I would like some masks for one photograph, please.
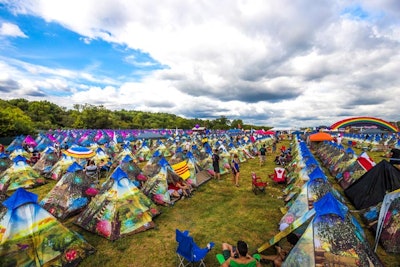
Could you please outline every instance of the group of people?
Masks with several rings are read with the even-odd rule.
[[[89,159],[86,164],[84,170],[84,171],[88,177],[95,178],[95,177],[100,178],[101,174],[110,171],[112,164],[110,157],[109,160],[107,162],[103,159],[101,159],[98,165],[96,163],[94,159]]]
[[[181,178],[180,178],[176,181],[168,181],[168,192],[171,197],[177,199],[181,199],[188,198],[192,197],[193,193],[193,187],[187,182]]]
[[[237,154],[234,154],[232,158],[230,163],[230,167],[234,184],[235,184],[235,186],[239,187],[240,169],[240,162],[239,158]],[[218,149],[215,149],[212,155],[212,162],[214,174],[214,178],[218,181],[221,179],[220,172],[220,166],[219,162],[220,160],[219,153]]]

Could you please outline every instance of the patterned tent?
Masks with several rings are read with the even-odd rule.
[[[332,194],[328,193],[314,204],[315,215],[311,221],[294,248],[290,252],[281,266],[371,266],[383,266],[379,258],[373,251],[365,237],[363,230],[355,218],[348,212],[348,208],[334,197]]]
[[[67,171],[48,194],[41,200],[40,205],[56,217],[63,220],[81,211],[89,202],[92,196],[93,196],[97,193],[96,189],[91,187],[92,181],[87,177],[83,171],[83,167],[78,164],[75,161],[67,170]]]
[[[127,174],[118,166],[109,179],[102,187],[100,193],[96,195],[78,217],[75,221],[76,224],[85,229],[111,240],[115,240],[127,235],[147,230],[154,227],[153,217],[160,213],[154,203],[146,196],[127,178]]]
[[[145,194],[152,199],[155,203],[163,205],[167,205],[171,204],[171,200],[168,191],[168,184],[167,179],[169,175],[174,175],[179,178],[179,177],[172,169],[168,162],[165,158],[161,158],[157,163],[160,168],[159,172],[149,178],[143,186],[142,190]]]
[[[313,203],[318,200],[322,197],[329,192],[333,192],[333,188],[327,180],[327,178],[320,168],[318,167],[309,175],[310,179],[304,184],[299,194],[293,202],[287,212],[282,218],[280,222],[281,227],[284,228],[292,223],[297,219],[304,215],[307,211],[313,209]],[[339,195],[339,193],[336,194]]]
[[[41,175],[45,176],[50,173],[50,172],[52,168],[56,163],[59,159],[58,155],[54,148],[49,146],[43,152],[39,160],[34,164],[33,169],[40,173]]]
[[[59,180],[63,175],[71,164],[75,162],[75,160],[74,158],[63,153],[62,155],[56,163],[57,164],[54,164],[50,171],[46,176],[48,178],[50,178],[54,180]]]
[[[130,180],[134,182],[134,183],[137,187],[141,188],[142,185],[148,178],[143,172],[140,167],[136,164],[132,157],[128,155],[126,155],[122,160],[119,165],[119,167],[129,176],[127,176]]]
[[[197,161],[197,160],[194,155],[190,152],[187,153],[188,160],[187,164],[190,172],[190,178],[189,178],[194,186],[199,186],[204,183],[211,179],[212,177],[209,172],[203,169]]]
[[[10,159],[8,154],[4,153],[0,153],[0,176],[1,174],[1,173],[10,167],[12,163],[12,160]]]
[[[375,251],[376,251],[379,240],[386,251],[392,253],[400,253],[400,189],[392,192],[385,195],[379,214],[379,216],[376,234],[375,241]]]
[[[20,188],[3,203],[8,209],[0,219],[0,266],[77,266],[82,259],[95,252],[95,249],[77,234],[65,227],[53,216],[37,204],[37,195],[29,192],[24,189]]]
[[[24,188],[30,188],[45,184],[45,180],[28,164],[26,158],[19,155],[13,159],[13,164],[7,170],[3,172],[0,178],[0,191],[5,191],[3,190],[11,191],[21,187]]]

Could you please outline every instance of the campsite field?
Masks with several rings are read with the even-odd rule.
[[[192,198],[180,200],[172,207],[160,207],[163,213],[154,219],[156,228],[117,240],[113,242],[84,230],[73,224],[74,217],[64,222],[66,226],[81,234],[86,240],[96,248],[97,252],[82,261],[81,266],[132,266],[136,267],[155,266],[177,266],[175,229],[189,230],[198,245],[203,247],[212,240],[216,245],[207,256],[205,261],[208,266],[219,266],[215,257],[216,254],[221,252],[221,246],[222,242],[235,243],[238,239],[245,240],[248,244],[251,253],[266,242],[278,232],[278,223],[282,216],[280,208],[284,206],[284,202],[281,198],[283,186],[274,184],[267,176],[272,173],[275,166],[273,161],[274,155],[268,155],[266,166],[260,167],[258,159],[253,159],[241,164],[241,178],[240,187],[234,187],[230,174],[225,174],[219,182],[212,180],[199,187]],[[251,174],[252,170],[264,180],[270,181],[266,194],[255,195],[251,189]],[[385,266],[400,266],[400,255],[387,254],[379,246],[378,254]],[[56,183],[53,181],[43,186],[30,190],[38,194],[40,200]],[[371,153],[370,156],[378,163],[381,159],[381,153]],[[369,230],[365,230],[371,245],[373,242],[373,237]],[[284,144],[288,147],[288,140],[278,145]],[[341,193],[340,186],[334,185]]]

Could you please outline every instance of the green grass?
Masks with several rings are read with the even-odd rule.
[[[249,245],[250,252],[254,251],[278,232],[278,223],[283,216],[279,208],[283,206],[284,202],[281,198],[283,186],[274,184],[268,177],[276,166],[273,162],[274,156],[267,156],[267,164],[260,168],[258,159],[253,159],[241,164],[241,170],[240,187],[235,187],[230,174],[223,175],[220,182],[212,180],[199,187],[192,198],[178,201],[173,207],[160,207],[162,213],[154,219],[157,228],[119,239],[113,242],[84,230],[73,224],[73,217],[63,223],[71,229],[79,233],[91,244],[97,249],[96,253],[83,260],[80,266],[133,266],[137,267],[146,266],[176,266],[177,262],[176,253],[175,229],[189,230],[198,245],[204,247],[210,241],[215,242],[215,247],[207,256],[205,260],[207,266],[219,266],[215,257],[216,253],[221,253],[221,243],[226,242],[233,244],[240,239],[245,240]],[[265,194],[255,195],[251,189],[251,175],[252,171],[270,184]],[[400,255],[393,255],[387,254],[379,247],[378,254],[386,266],[395,266],[400,260]],[[53,181],[48,184],[31,190],[39,195],[40,200],[56,183]],[[367,229],[369,240],[372,236]],[[289,142],[284,142],[284,143],[287,147]]]

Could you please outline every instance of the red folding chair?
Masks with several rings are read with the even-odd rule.
[[[265,189],[268,185],[268,183],[267,182],[263,182],[260,177],[259,177],[254,173],[256,172],[252,172],[252,190],[257,196],[258,192],[265,193],[266,190]]]
[[[268,176],[275,182],[278,183],[286,183],[286,169],[281,167],[277,167],[274,169],[274,173]]]

